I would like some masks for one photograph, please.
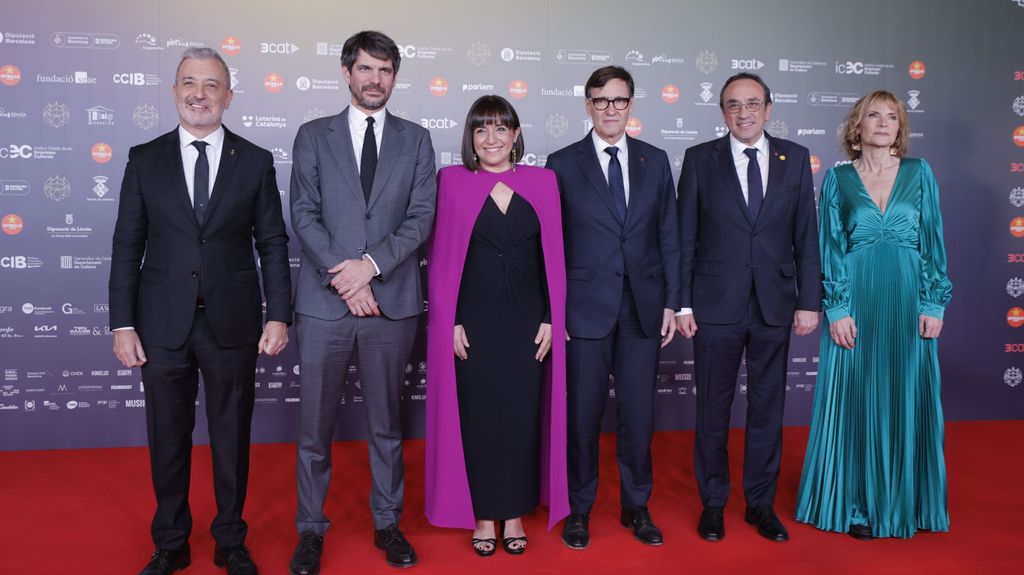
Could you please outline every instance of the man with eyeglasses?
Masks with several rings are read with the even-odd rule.
[[[729,493],[729,467],[727,447],[731,410],[741,358],[746,357],[746,427],[743,480],[746,503],[745,522],[755,526],[760,535],[774,541],[788,541],[788,532],[773,510],[781,453],[782,426],[790,331],[803,336],[817,327],[821,288],[815,205],[808,150],[798,144],[768,135],[763,131],[772,109],[770,89],[758,75],[743,72],[728,78],[720,93],[720,107],[730,134],[686,150],[679,186],[678,203],[682,252],[682,307],[677,318],[678,330],[687,338],[693,338],[697,403],[695,474],[703,507],[697,534],[709,541],[720,541],[725,535],[723,510]]]
[[[612,375],[617,412],[617,452],[620,475],[621,525],[631,529],[634,538],[647,545],[661,545],[663,538],[646,507],[653,484],[650,444],[654,427],[655,388],[659,351],[673,339],[675,310],[681,305],[678,233],[673,182],[666,152],[625,134],[633,105],[634,81],[623,67],[611,66],[596,70],[587,81],[585,107],[594,127],[582,140],[550,155],[546,166],[556,172],[562,200],[564,241],[567,272],[567,333],[568,451],[568,478],[571,514],[563,526],[562,541],[572,549],[583,549],[589,545],[589,515],[597,494],[599,437]]]

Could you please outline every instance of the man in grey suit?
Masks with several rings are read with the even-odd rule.
[[[375,525],[374,544],[385,552],[388,564],[403,568],[417,563],[415,552],[398,527],[405,492],[399,407],[400,389],[424,300],[416,251],[429,237],[435,210],[436,188],[434,153],[428,131],[387,112],[385,107],[394,86],[401,58],[395,42],[380,32],[363,31],[346,40],[341,57],[342,71],[351,93],[351,105],[337,115],[312,121],[300,127],[295,140],[291,184],[291,220],[302,247],[302,262],[295,299],[297,337],[301,361],[301,426],[297,457],[299,543],[290,562],[291,574],[304,575],[319,573],[323,539],[330,522],[322,512],[331,476],[331,445],[345,378],[351,361],[358,360],[367,420],[372,487],[370,504]]]

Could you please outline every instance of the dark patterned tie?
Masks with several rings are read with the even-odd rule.
[[[608,183],[620,220],[624,222],[626,215],[626,199],[622,168],[617,156],[619,149],[614,146],[609,146],[604,151],[610,155],[610,160],[608,170]]]
[[[196,140],[191,143],[198,151],[198,157],[194,169],[193,188],[194,210],[197,220],[201,225],[204,221],[205,214],[209,201],[209,177],[210,171],[209,162],[206,153],[206,149],[209,144],[200,140]]]
[[[743,152],[748,156],[749,160],[747,171],[748,210],[751,220],[756,221],[763,199],[763,188],[761,172],[757,158],[757,148],[748,148]]]
[[[372,117],[368,117],[366,130],[364,134],[360,165],[360,178],[364,194],[364,198],[368,204],[372,189],[373,181],[377,163],[377,149],[375,133],[373,128],[375,119]]]

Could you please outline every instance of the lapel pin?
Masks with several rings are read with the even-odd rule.
[[[235,149],[233,148],[229,150],[229,154],[230,156],[234,156],[235,154]]]
[[[786,156],[784,155],[780,155],[778,156],[780,161],[784,161],[786,160]]]

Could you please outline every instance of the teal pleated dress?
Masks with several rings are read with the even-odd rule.
[[[930,167],[923,159],[902,158],[885,213],[872,201],[852,164],[829,169],[823,180],[820,201],[820,242],[824,280],[824,309],[829,323],[852,315],[858,331],[853,351],[834,344],[825,325],[807,449],[798,495],[796,519],[825,530],[847,532],[851,525],[869,525],[875,537],[910,537],[918,530],[947,531],[949,527],[937,340],[919,336],[919,314],[941,318],[951,297],[951,284],[947,277],[938,188]]]

